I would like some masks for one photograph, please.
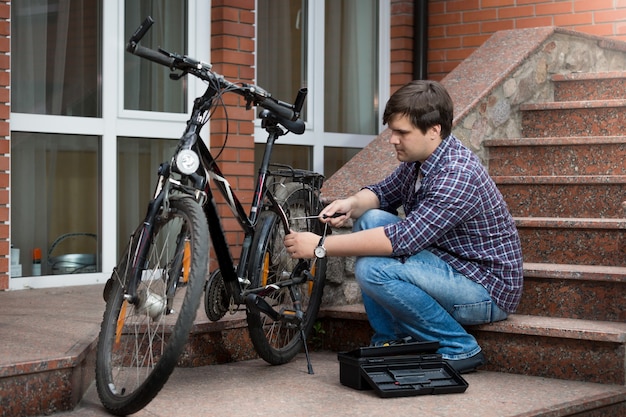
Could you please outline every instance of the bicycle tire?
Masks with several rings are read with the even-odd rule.
[[[96,358],[96,384],[99,397],[104,407],[114,415],[127,415],[139,411],[153,399],[164,385],[172,372],[186,343],[200,303],[207,270],[209,246],[206,217],[198,204],[192,199],[171,197],[167,212],[162,208],[156,219],[145,268],[138,289],[140,302],[132,305],[124,299],[130,255],[137,245],[138,233],[134,234],[112,277],[112,282],[100,330]],[[171,308],[175,308],[175,314],[169,314]]]
[[[311,267],[313,260],[293,260],[286,251],[283,243],[284,229],[277,214],[268,209],[260,215],[252,245],[253,251],[250,256],[249,273],[252,288],[264,287],[302,272],[302,269]],[[278,320],[274,321],[267,315],[248,308],[247,319],[249,334],[257,354],[269,364],[278,365],[291,361],[302,349],[303,343],[299,328],[290,323]],[[301,304],[304,315],[301,325],[307,338],[311,332],[318,314],[323,294],[326,272],[327,258],[315,260],[314,271],[310,271],[315,279],[291,288],[299,291],[302,297]],[[282,194],[276,197],[282,204],[288,217],[300,217],[318,214],[322,205],[310,186],[297,183],[287,183]],[[294,310],[293,300],[289,293],[290,287],[285,287],[263,298],[279,312],[282,308]],[[322,225],[317,219],[296,221],[291,223],[292,229],[300,231],[306,230],[321,233]],[[313,207],[312,211],[306,207]]]

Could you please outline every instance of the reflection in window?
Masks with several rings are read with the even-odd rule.
[[[177,113],[186,113],[186,76],[175,82],[169,78],[171,71],[166,67],[138,57],[128,53],[124,53],[124,109],[135,110]],[[125,0],[125,41],[129,38],[148,15],[154,19],[154,24],[141,41],[142,45],[155,49],[162,48],[170,52],[183,54],[187,54],[187,40],[185,28],[188,26],[186,1],[148,0]]]
[[[307,146],[295,145],[274,145],[270,162],[277,164],[282,164],[290,166],[294,168],[312,170],[312,148]],[[255,144],[255,168],[260,166],[265,148],[265,143]]]
[[[12,92],[12,112],[57,115],[96,117],[101,116],[101,86],[99,81],[101,72],[101,0],[19,0],[11,3],[11,49],[18,52],[12,54],[11,72]]]
[[[146,213],[147,205],[152,196],[157,179],[157,175],[160,164],[170,159],[173,154],[178,142],[177,140],[136,138],[120,137],[117,142],[118,150],[118,158],[117,162],[118,170],[117,176],[118,186],[118,246],[118,253],[125,249],[129,237],[143,219]]]
[[[31,275],[33,249],[39,248],[42,256],[42,275],[90,272],[98,271],[97,260],[99,256],[98,239],[100,219],[100,200],[99,137],[91,136],[13,132],[11,143],[12,172],[11,179],[11,242],[14,248],[20,249],[20,262],[23,276]],[[62,264],[56,262],[65,260],[69,262]]]
[[[307,0],[257,0],[257,20],[258,24],[257,37],[257,52],[258,66],[257,73],[258,85],[265,89],[278,99],[292,103],[301,87],[306,85],[306,60],[307,52],[306,31]],[[304,112],[302,118],[306,120]]]
[[[324,172],[327,178],[331,176],[347,163],[350,159],[356,155],[361,149],[359,148],[350,148],[328,147],[324,147]]]
[[[378,86],[378,0],[327,0],[325,4],[325,41],[324,100],[325,132],[364,134],[377,134],[378,118],[377,90]]]

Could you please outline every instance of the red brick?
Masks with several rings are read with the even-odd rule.
[[[562,26],[564,27],[578,25],[588,25],[593,23],[593,15],[591,12],[581,13],[554,16],[554,26]]]
[[[515,25],[515,20],[499,20],[497,21],[489,22],[485,22],[481,23],[481,33],[494,33],[498,31],[505,30],[509,30],[514,29]]]
[[[606,9],[612,9],[614,6],[614,0],[574,0],[574,12],[589,11],[596,11]]]
[[[429,25],[437,26],[440,25],[447,25],[454,24],[462,22],[462,13],[449,13],[447,14],[440,14],[442,15],[431,14],[429,17]]]
[[[516,2],[514,1],[516,0],[482,0],[481,3],[481,7],[484,8],[489,8],[494,7],[498,8],[503,7],[514,6]]]
[[[468,22],[473,22],[488,21],[496,19],[498,11],[494,9],[487,9],[485,10],[481,10],[473,12],[464,12],[462,16],[463,22],[467,23]]]
[[[461,46],[461,41],[459,37],[455,38],[451,38],[433,39],[429,41],[429,48],[438,49],[444,49],[457,48]]]
[[[593,19],[594,23],[601,23],[618,22],[616,23],[626,22],[626,8],[621,10],[601,11],[597,11],[593,13]]]
[[[514,18],[534,16],[534,6],[522,6],[520,7],[509,7],[498,9],[497,14],[497,19],[509,19]]]
[[[573,29],[586,33],[598,36],[606,36],[613,35],[614,31],[613,30],[613,24],[594,24],[596,25],[580,26],[574,26]]]
[[[453,0],[451,1],[445,1],[445,8],[446,12],[464,11],[471,10],[475,10],[480,8],[480,0]]]
[[[463,37],[462,42],[462,46],[466,48],[469,47],[477,47],[483,44],[486,40],[490,38],[491,37],[490,33],[485,35],[475,36],[469,36]]]
[[[450,25],[446,27],[446,32],[447,36],[454,36],[472,34],[476,34],[480,33],[480,23],[471,23],[469,24]]]
[[[521,28],[533,28],[538,27],[553,26],[554,24],[551,17],[536,17],[538,18],[516,19],[516,28],[520,29]]]
[[[573,4],[570,2],[564,2],[559,2],[543,4],[539,4],[535,6],[535,15],[553,15],[568,14],[573,12]]]

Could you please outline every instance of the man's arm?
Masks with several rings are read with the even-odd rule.
[[[330,216],[326,221],[334,227],[341,227],[348,218],[358,218],[369,209],[380,208],[380,203],[378,197],[370,189],[363,189],[355,194],[345,199],[335,200],[323,209],[320,214]],[[340,217],[332,218],[335,213],[345,213],[345,215]]]
[[[389,256],[392,252],[392,247],[391,242],[384,233],[383,227],[375,228],[342,235],[331,235],[326,237],[324,244],[327,252],[327,256]],[[319,243],[320,239],[319,235],[309,232],[293,232],[285,236],[284,243],[287,251],[292,258],[310,258],[314,257],[314,250]]]
[[[328,256],[389,256],[392,252],[391,242],[385,234],[383,227],[371,229],[342,235],[335,235],[327,236],[324,243]],[[327,206],[320,214],[330,216],[336,213],[345,213],[344,215],[336,218],[330,217],[322,221],[330,223],[334,227],[340,227],[350,217],[357,218],[370,209],[378,208],[380,204],[377,196],[370,190],[364,189],[345,199],[336,200]],[[293,258],[309,258],[313,256],[313,252],[321,237],[309,232],[293,232],[285,237],[284,242],[287,250]]]

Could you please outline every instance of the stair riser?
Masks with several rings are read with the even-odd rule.
[[[503,195],[514,217],[552,217],[603,218],[623,218],[625,213],[621,203],[626,201],[626,184],[581,184],[577,185],[547,184],[498,184],[498,188]]]
[[[624,231],[617,229],[593,229],[543,228],[521,227],[517,226],[522,244],[523,258],[525,262],[588,265],[623,266],[626,254],[624,250]]]
[[[487,358],[488,364],[482,369],[489,370],[563,379],[610,384],[626,384],[625,368],[626,359],[624,344],[614,343],[508,333],[490,332],[469,327],[469,331],[476,337]],[[366,320],[349,320],[326,317],[320,320],[325,333],[323,347],[328,350],[341,352],[368,345],[373,331]]]
[[[626,322],[626,282],[606,282],[560,279],[544,279],[532,277],[525,277],[523,297],[516,313],[530,315],[606,321]]]
[[[34,366],[31,372],[13,375],[0,378],[0,416],[32,416],[49,415],[54,413],[72,410],[79,402],[95,378],[95,343],[88,347],[84,354],[79,357],[79,363],[71,367],[55,367],[56,364],[54,360],[39,364]],[[22,368],[26,364],[21,364]]]
[[[626,357],[624,344],[521,334],[499,333],[480,330],[469,330],[475,335],[487,358],[488,362],[484,369],[499,372],[506,372],[552,378],[621,385],[626,383],[625,369]]]
[[[213,365],[223,363],[227,363],[258,358],[251,341],[249,335],[246,325],[242,323],[240,327],[232,328],[220,331],[202,332],[196,332],[191,334],[183,352],[180,357],[177,366],[182,367],[193,367]]]
[[[626,97],[626,79],[622,78],[608,78],[604,79],[597,79],[575,80],[554,82],[554,97],[555,101],[601,100],[609,100],[618,97]]]
[[[622,107],[604,107],[598,108],[554,109],[528,110],[523,112],[522,121],[522,137],[559,137],[582,136],[613,136],[622,135],[626,121],[626,109]]]
[[[626,175],[626,137],[624,143],[595,145],[549,146],[495,147],[489,147],[489,171],[492,176],[538,176],[561,175]]]

